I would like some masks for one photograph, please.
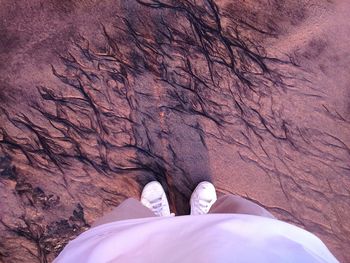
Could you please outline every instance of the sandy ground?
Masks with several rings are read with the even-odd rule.
[[[159,180],[168,192],[173,210],[180,214],[188,213],[188,199],[196,184],[204,179],[213,181],[219,192],[239,194],[264,206],[278,218],[305,228],[320,237],[341,262],[350,262],[350,171],[349,74],[350,50],[350,3],[346,1],[259,1],[216,1],[217,9],[207,1],[178,1],[184,8],[176,12],[170,8],[146,7],[132,0],[115,3],[111,1],[12,1],[0,1],[0,212],[0,262],[50,262],[62,249],[67,242],[89,227],[93,221],[128,197],[138,197],[143,185],[150,180]]]

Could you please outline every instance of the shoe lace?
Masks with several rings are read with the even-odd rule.
[[[198,199],[196,209],[197,213],[201,214],[205,214],[208,213],[209,207],[209,203],[210,205],[211,200],[207,201],[199,200]]]
[[[157,215],[161,215],[162,213],[163,207],[165,206],[163,202],[162,203],[162,198],[158,198],[154,200],[151,203],[152,211]]]

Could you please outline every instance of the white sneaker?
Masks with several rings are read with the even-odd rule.
[[[153,182],[148,183],[143,189],[141,197],[141,203],[148,208],[153,211],[155,215],[160,216],[170,216],[170,210],[168,202],[165,191],[160,183],[156,181],[151,181]]]
[[[196,215],[207,214],[209,211],[211,207],[215,202],[217,199],[216,191],[214,186],[212,183],[204,181],[199,184],[198,185],[194,191],[191,196],[190,202],[191,210],[191,215]]]

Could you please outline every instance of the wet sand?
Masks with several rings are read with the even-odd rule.
[[[201,180],[212,180],[219,192],[237,194],[252,200],[265,207],[278,218],[305,228],[320,237],[341,262],[349,262],[350,236],[350,157],[349,91],[350,33],[350,4],[346,1],[266,1],[259,4],[252,1],[216,1],[217,6],[199,2],[195,6],[184,0],[182,12],[159,6],[144,6],[132,0],[117,4],[110,1],[35,1],[25,2],[2,1],[0,12],[0,138],[0,223],[0,262],[51,262],[69,240],[88,228],[94,220],[128,197],[138,198],[143,185],[151,180],[159,180],[168,192],[172,208],[178,214],[187,214],[189,194]]]

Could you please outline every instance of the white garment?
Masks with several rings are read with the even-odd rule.
[[[88,263],[116,262],[121,263],[128,262],[159,263],[157,262],[175,263],[220,262],[253,263],[260,262],[264,263],[285,262],[297,263],[328,262],[338,262],[318,237],[300,228],[278,220],[257,216],[238,214],[208,214],[195,216],[161,217],[145,218],[119,221],[98,226],[87,231],[69,243],[56,259],[55,263]]]

